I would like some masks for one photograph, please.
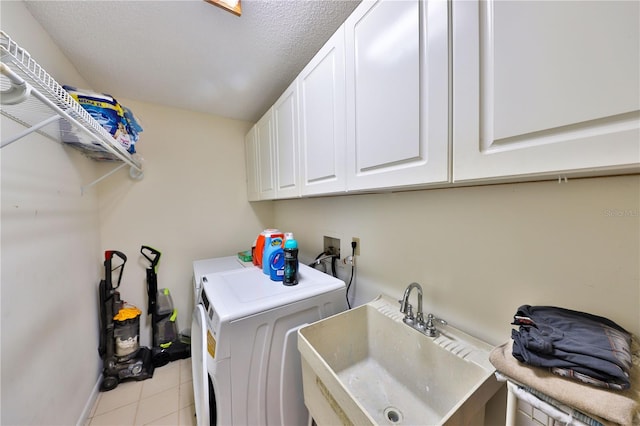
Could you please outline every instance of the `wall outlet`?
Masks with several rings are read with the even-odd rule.
[[[354,255],[356,256],[360,256],[360,238],[358,237],[352,237],[352,242],[356,243],[356,245]]]
[[[327,236],[324,236],[323,245],[324,252],[328,254],[334,255],[340,257],[340,239]]]

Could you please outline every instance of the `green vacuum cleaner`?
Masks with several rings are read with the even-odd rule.
[[[154,367],[161,367],[173,361],[190,357],[190,343],[186,338],[179,335],[177,324],[177,309],[174,309],[170,293],[168,288],[158,289],[157,280],[157,269],[160,258],[161,252],[151,247],[143,245],[140,252],[151,264],[146,271],[147,284],[148,306],[147,314],[152,316],[152,330],[153,336],[152,341],[151,357]]]

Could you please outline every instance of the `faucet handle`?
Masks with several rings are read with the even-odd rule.
[[[442,325],[446,325],[448,324],[447,321],[436,317],[432,314],[431,313],[427,315],[427,322],[431,322],[432,325],[434,321],[439,323]]]
[[[424,328],[424,332],[427,336],[431,337],[435,337],[439,334],[438,333],[434,324],[434,322],[438,322],[442,325],[447,325],[446,321],[435,317],[433,314],[429,313],[427,316],[427,320]]]
[[[414,323],[415,318],[413,314],[412,305],[408,303],[406,305],[406,310],[404,318],[403,317],[403,322],[410,325],[413,325]]]
[[[415,328],[422,332],[426,329],[427,324],[425,320],[422,312],[417,312],[415,322]]]

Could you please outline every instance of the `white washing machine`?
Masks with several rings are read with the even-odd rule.
[[[276,425],[299,426],[307,424],[309,415],[304,403],[302,384],[300,355],[297,349],[297,330],[302,326],[343,311],[347,308],[344,282],[307,266],[300,264],[299,285],[289,287],[272,280],[257,267],[210,274],[204,277],[200,303],[194,309],[191,340],[194,395],[198,425]]]
[[[243,262],[236,256],[223,257],[198,260],[193,262],[194,278],[193,284],[194,286],[194,306],[198,305],[202,284],[202,278],[208,274],[240,269],[244,269],[245,267],[254,266],[251,262]]]

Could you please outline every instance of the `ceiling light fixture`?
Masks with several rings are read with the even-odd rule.
[[[211,4],[215,5],[236,15],[240,17],[242,12],[241,9],[241,0],[204,0]]]

